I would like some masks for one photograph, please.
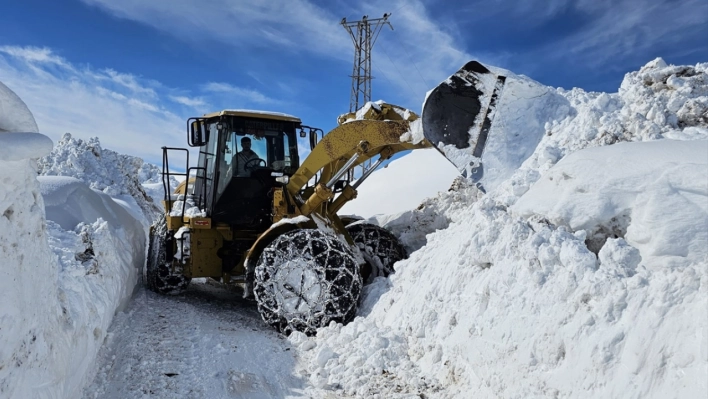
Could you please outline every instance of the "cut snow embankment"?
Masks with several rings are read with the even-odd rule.
[[[0,255],[4,258],[0,270],[0,398],[77,398],[85,384],[92,376],[96,354],[102,343],[115,311],[127,301],[133,291],[144,262],[146,218],[141,196],[128,196],[129,188],[119,182],[112,182],[111,192],[121,201],[116,203],[107,193],[91,189],[79,180],[69,177],[37,177],[37,159],[52,151],[51,140],[37,133],[0,133]],[[0,94],[0,125],[27,132],[34,123],[32,116],[18,97]],[[82,174],[73,166],[81,166],[79,155],[62,164],[50,161],[57,158],[56,150],[40,161],[45,170],[59,171],[70,176]],[[129,176],[123,165],[110,161],[102,166],[113,169],[113,173]],[[74,154],[81,154],[82,148],[75,148]]]
[[[0,199],[4,217],[0,217],[3,244],[0,250],[5,260],[0,281],[2,297],[0,312],[3,327],[0,331],[0,364],[6,365],[0,371],[0,391],[3,397],[69,398],[77,396],[93,372],[92,365],[116,310],[128,300],[136,284],[144,262],[146,236],[141,222],[105,194],[91,189],[77,179],[66,177],[36,177],[35,160],[0,161]],[[24,147],[31,145],[31,139]]]
[[[532,397],[581,397],[666,398],[701,397],[708,389],[705,377],[708,372],[708,263],[706,235],[708,214],[708,63],[691,66],[668,66],[659,58],[638,71],[627,74],[618,94],[557,90],[570,104],[565,115],[547,114],[546,135],[516,173],[484,197],[472,187],[459,186],[426,202],[418,209],[382,221],[400,231],[409,248],[424,246],[396,265],[397,272],[389,279],[379,278],[365,290],[361,315],[346,326],[334,325],[321,329],[314,339],[294,332],[289,339],[302,350],[301,371],[316,388],[309,392],[314,396],[326,396],[325,390],[361,397],[404,397],[421,394],[431,397],[525,398]],[[610,144],[659,139],[696,140],[688,142],[665,140],[643,143]]]

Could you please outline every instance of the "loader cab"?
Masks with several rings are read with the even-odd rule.
[[[201,209],[205,210],[215,223],[225,223],[240,229],[264,230],[272,224],[272,192],[275,187],[282,186],[285,179],[293,174],[299,167],[298,149],[296,130],[301,124],[298,118],[284,114],[241,110],[230,110],[206,115],[202,118],[193,118],[190,124],[190,144],[200,148],[193,194]]]

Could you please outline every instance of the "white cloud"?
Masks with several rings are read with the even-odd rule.
[[[175,102],[186,106],[199,109],[203,108],[208,105],[205,100],[201,97],[197,97],[175,96],[169,96],[170,99]]]
[[[594,21],[585,29],[561,41],[564,50],[594,65],[601,64],[609,60],[615,60],[650,51],[660,45],[681,47],[682,42],[693,35],[698,30],[708,31],[705,24],[708,13],[708,3],[703,0],[664,1],[644,0],[628,1],[598,3],[585,1],[580,2],[579,8],[593,15]],[[652,54],[651,57],[660,56],[666,54]]]
[[[124,0],[119,2],[108,0],[82,0],[87,4],[99,7],[118,17],[134,20],[178,36],[187,41],[199,41],[206,36],[236,47],[248,47],[254,45],[268,46],[274,43],[295,52],[307,49],[312,52],[329,54],[347,44],[349,39],[340,30],[338,23],[341,18],[333,15],[326,10],[306,0],[277,0],[271,1],[249,0],[241,1],[217,0],[155,0],[151,1],[135,0]]]
[[[211,82],[203,85],[202,90],[208,92],[225,94],[239,98],[236,102],[241,103],[243,102],[248,103],[271,104],[279,103],[281,101],[270,98],[263,94],[255,90],[238,87],[226,83],[218,82]]]
[[[23,61],[34,63],[44,63],[60,65],[67,68],[69,67],[62,58],[57,56],[49,49],[29,46],[27,47],[5,46],[0,46],[0,52],[7,54],[15,58],[25,60]]]
[[[194,109],[200,112],[212,111],[210,105],[226,98],[228,103],[239,106],[251,103],[272,104],[280,103],[255,90],[241,88],[225,83],[213,82],[202,85],[199,96],[192,95],[183,89],[167,87],[159,82],[145,79],[110,69],[100,70],[85,66],[79,67],[56,55],[51,49],[43,48],[5,46],[0,48],[0,80],[18,94],[34,114],[41,133],[45,134],[57,142],[66,131],[79,138],[86,139],[97,136],[104,147],[121,153],[138,156],[150,162],[159,164],[162,159],[161,146],[186,147],[186,118],[192,116]],[[177,103],[191,109],[174,108]],[[304,159],[309,149],[302,147]],[[179,162],[171,162],[173,166],[180,168]],[[192,159],[196,159],[196,154],[193,150]]]
[[[499,29],[504,29],[504,24],[513,23],[521,25],[516,31],[527,30],[533,41],[534,30],[539,27],[568,22],[562,19],[574,18],[578,25],[552,37],[544,36],[541,43],[529,42],[531,50],[520,49],[515,61],[509,57],[508,62],[528,63],[530,57],[543,60],[530,65],[541,67],[560,60],[585,67],[598,67],[624,70],[629,63],[636,67],[658,56],[668,57],[673,50],[678,55],[685,50],[687,40],[698,40],[701,32],[708,37],[706,18],[708,14],[708,2],[703,0],[579,0],[570,2],[565,0],[529,1],[497,0],[496,1],[476,2],[469,6],[460,8],[458,18],[466,18],[469,25],[474,25],[478,21],[488,24],[488,20],[500,20]],[[525,64],[526,71],[531,66]]]
[[[125,0],[118,2],[110,0],[81,0],[87,4],[96,6],[116,16],[136,21],[176,36],[187,42],[198,43],[204,40],[215,40],[231,46],[261,51],[265,48],[287,53],[304,53],[345,63],[340,73],[343,80],[350,71],[353,54],[353,46],[349,35],[339,23],[344,15],[356,20],[367,14],[372,18],[379,18],[385,12],[394,12],[391,21],[396,30],[392,32],[386,26],[374,48],[373,74],[375,78],[373,100],[381,99],[382,85],[387,85],[387,100],[418,108],[427,92],[472,58],[456,41],[453,26],[443,27],[431,17],[423,2],[419,0],[398,0],[382,10],[380,2],[326,3],[304,0],[276,0],[272,1],[248,0],[234,2],[229,0]],[[269,99],[247,89],[235,88],[232,93],[260,103],[267,103]],[[336,7],[339,11],[336,15],[326,7]],[[245,74],[261,73],[244,70]],[[312,62],[313,68],[317,68],[317,62]]]
[[[100,79],[110,79],[111,81],[128,89],[134,93],[147,95],[151,97],[156,97],[157,95],[153,88],[145,87],[138,82],[138,78],[130,74],[120,73],[111,69],[107,69],[102,73],[94,76]]]
[[[167,94],[171,89],[160,86],[157,82],[142,81],[139,77],[110,70],[97,70],[86,67],[79,68],[45,48],[0,46],[0,80],[18,94],[25,102],[33,113],[38,124],[40,131],[56,141],[67,131],[84,140],[97,135],[104,147],[123,153],[139,156],[153,162],[161,162],[161,146],[186,147],[185,117],[177,114],[166,107],[161,98],[169,96],[145,85],[158,86]]]

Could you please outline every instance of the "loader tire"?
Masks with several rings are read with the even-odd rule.
[[[346,227],[346,229],[361,252],[365,260],[370,265],[371,273],[364,278],[369,282],[374,278],[380,276],[386,277],[395,272],[394,268],[394,264],[399,261],[407,258],[407,252],[396,236],[384,228],[370,223],[355,223]]]
[[[264,321],[282,333],[288,335],[295,330],[313,336],[317,329],[327,325],[331,322],[346,323],[355,316],[362,287],[362,282],[358,265],[353,256],[349,247],[335,236],[318,230],[307,230],[299,229],[282,234],[265,248],[256,265],[254,293],[259,311]]]
[[[146,280],[149,289],[160,294],[176,295],[185,291],[191,280],[179,273],[172,273],[171,260],[167,260],[167,245],[172,245],[170,241],[171,235],[167,230],[166,219],[161,216],[153,225],[150,231],[150,239],[148,249],[148,255],[146,265]]]

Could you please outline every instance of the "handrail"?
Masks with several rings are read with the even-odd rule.
[[[189,165],[189,152],[186,148],[168,147],[163,146],[162,179],[164,194],[163,198],[165,202],[169,204],[170,209],[165,211],[171,212],[172,205],[169,200],[171,196],[172,191],[170,185],[170,176],[184,176],[188,181]],[[186,151],[186,164],[185,173],[174,172],[170,172],[169,166],[169,162],[168,151]]]

